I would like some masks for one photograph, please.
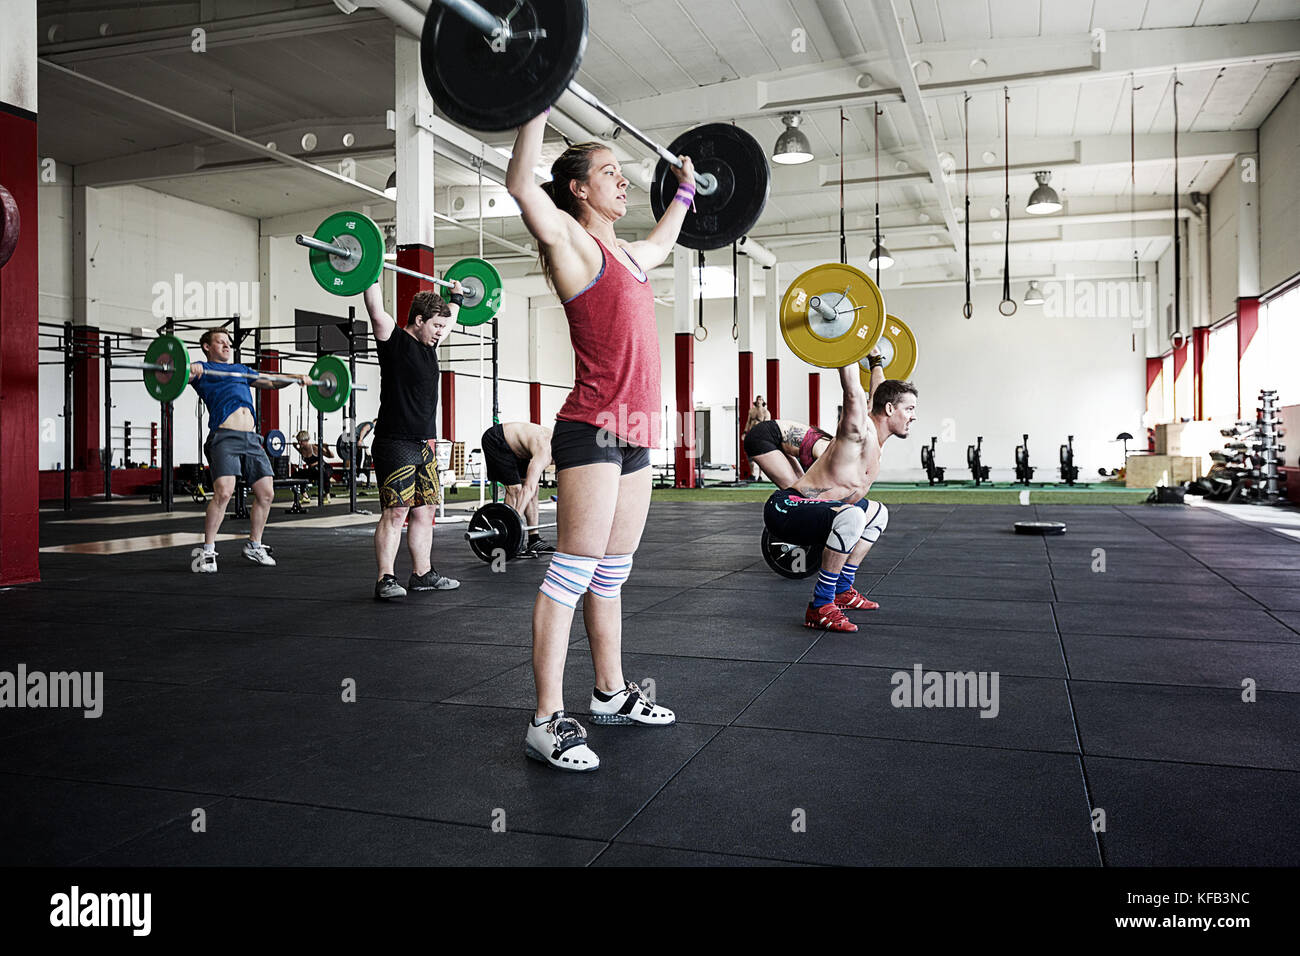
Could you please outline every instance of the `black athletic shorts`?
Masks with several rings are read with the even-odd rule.
[[[551,439],[552,456],[557,472],[572,467],[605,462],[620,465],[622,475],[631,474],[650,466],[649,452],[647,448],[626,442],[607,430],[589,424],[557,420]]]
[[[764,506],[764,524],[773,540],[803,546],[816,546],[825,545],[830,536],[835,512],[846,503],[838,500],[805,498],[793,489],[775,491]],[[878,511],[878,504],[864,497],[853,504],[865,512],[870,520]]]
[[[746,455],[751,459],[763,454],[773,451],[782,451],[782,438],[780,428],[775,420],[767,420],[756,424],[744,434],[743,445]]]
[[[506,438],[502,424],[496,424],[484,432],[481,438],[481,445],[488,479],[510,486],[522,485],[527,472],[531,457],[517,457],[511,448]]]
[[[376,438],[371,448],[382,508],[401,507],[416,507],[438,504],[441,499],[441,489],[435,456],[427,441]]]

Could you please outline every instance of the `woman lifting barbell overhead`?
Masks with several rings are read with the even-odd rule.
[[[676,721],[673,712],[650,701],[635,683],[625,680],[621,664],[621,586],[628,577],[649,509],[651,486],[649,449],[657,446],[660,429],[660,356],[649,270],[663,263],[672,251],[695,192],[692,160],[681,156],[678,194],[645,240],[629,243],[617,239],[613,225],[626,214],[628,184],[612,151],[597,142],[571,146],[551,165],[552,181],[544,187],[535,183],[533,169],[539,162],[546,117],[540,114],[519,129],[507,173],[507,186],[539,248],[543,271],[564,305],[575,355],[574,387],[558,414],[551,444],[558,482],[557,548],[535,604],[533,619],[533,659],[537,698],[535,714],[526,732],[526,754],[565,770],[592,771],[600,761],[585,742],[586,730],[564,711],[562,679],[574,608],[584,593],[583,612],[596,672],[589,709],[594,723],[664,726]]]
[[[203,448],[212,474],[213,494],[206,509],[203,554],[191,566],[197,573],[217,573],[215,541],[239,475],[255,497],[250,509],[250,535],[241,552],[246,558],[260,565],[273,566],[277,563],[261,539],[274,495],[272,468],[257,430],[251,388],[282,388],[295,382],[305,386],[312,382],[309,374],[263,377],[255,370],[233,362],[233,343],[227,331],[213,329],[203,333],[199,343],[207,361],[190,363],[189,381],[209,411],[209,432]]]

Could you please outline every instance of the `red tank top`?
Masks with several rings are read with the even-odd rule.
[[[575,384],[556,419],[584,423],[610,431],[628,443],[648,448],[658,448],[661,423],[660,392],[661,363],[653,295],[649,280],[641,282],[597,240],[604,262],[596,279],[582,292],[563,303],[575,356]]]

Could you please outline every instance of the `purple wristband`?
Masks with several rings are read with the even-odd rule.
[[[681,183],[673,201],[679,201],[689,209],[692,205],[696,190],[692,184]]]

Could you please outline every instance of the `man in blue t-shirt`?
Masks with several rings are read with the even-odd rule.
[[[200,344],[207,361],[192,363],[190,369],[191,383],[209,412],[209,433],[203,449],[213,478],[213,494],[206,511],[204,544],[201,559],[194,568],[199,573],[217,573],[215,540],[240,474],[255,497],[250,509],[250,536],[243,548],[244,556],[255,563],[272,567],[277,563],[260,540],[274,495],[272,468],[257,430],[251,388],[280,389],[291,382],[260,377],[247,378],[206,375],[205,371],[242,373],[256,377],[259,372],[240,364],[233,364],[233,341],[225,330],[210,330],[201,335]],[[308,375],[291,375],[303,386],[311,382]]]

